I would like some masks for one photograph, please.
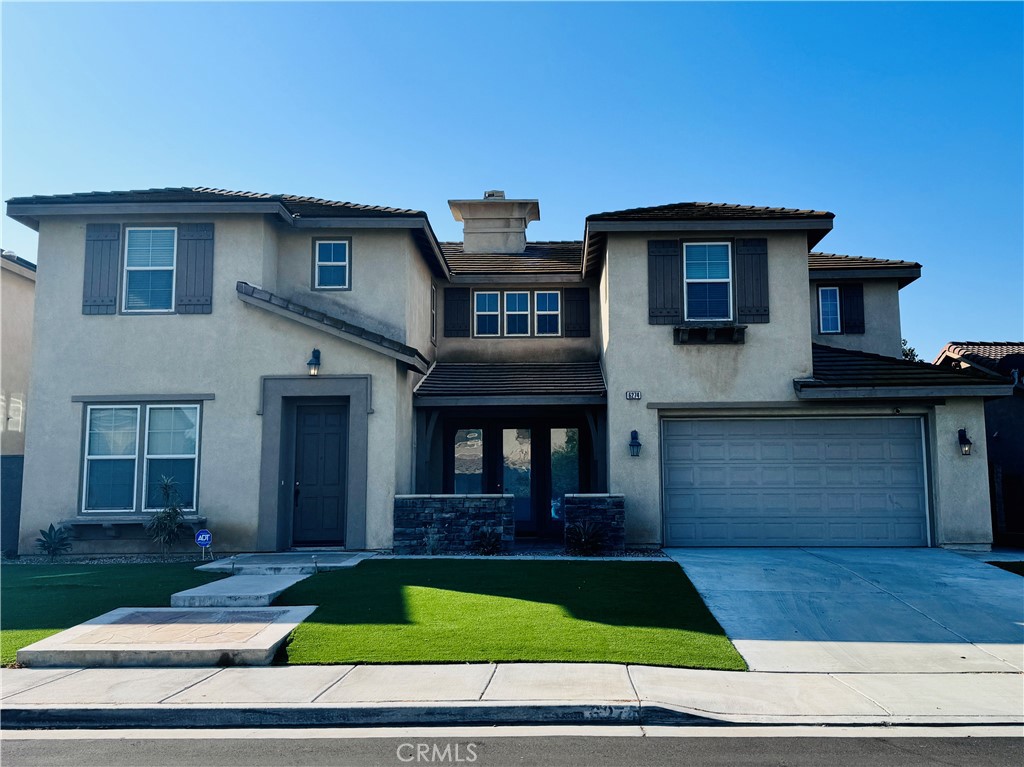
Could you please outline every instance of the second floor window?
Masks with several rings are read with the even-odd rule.
[[[840,304],[839,287],[819,287],[819,329],[822,334],[833,334],[841,332]]]
[[[163,228],[127,228],[126,233],[123,312],[173,312],[176,253],[176,228]]]
[[[560,335],[560,304],[559,300],[560,294],[556,291],[550,292],[536,292],[536,332],[537,336],[548,335]]]
[[[688,243],[684,245],[685,320],[728,320],[732,319],[731,304],[731,270],[730,247],[728,243]]]
[[[498,336],[500,331],[499,292],[476,292],[475,297],[474,314],[475,332],[476,336]]]
[[[350,242],[346,240],[334,240],[332,241],[316,241],[314,249],[314,289],[321,289],[346,290],[350,288]]]
[[[530,294],[526,292],[505,292],[505,335],[510,336],[527,336],[530,332]]]

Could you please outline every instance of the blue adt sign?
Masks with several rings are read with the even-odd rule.
[[[210,531],[206,529],[200,529],[195,536],[195,541],[198,546],[205,548],[210,546],[212,542],[212,535]]]

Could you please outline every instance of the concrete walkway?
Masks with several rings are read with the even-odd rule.
[[[666,553],[681,565],[752,671],[784,672],[921,673],[1018,672],[1024,669],[1024,578],[954,552],[938,549],[730,549],[666,549]]]
[[[1007,725],[1009,734],[1024,735],[1024,683],[1018,674],[791,674],[709,671],[606,664],[464,664],[405,666],[300,666],[263,668],[97,669],[6,669],[0,672],[2,727],[9,729],[32,727],[164,727],[313,726],[535,724],[786,724],[865,725],[870,724]]]

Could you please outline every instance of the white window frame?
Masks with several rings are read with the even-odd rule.
[[[163,509],[147,507],[149,458],[164,459],[192,459],[194,463],[193,488],[193,497],[190,505],[183,505],[182,509],[195,513],[197,505],[201,423],[201,408],[196,404],[169,403],[146,405],[144,441],[142,452],[143,468],[143,492],[137,502],[144,513],[154,513]],[[149,428],[151,412],[155,409],[171,409],[173,408],[193,408],[196,412],[196,442],[194,454],[157,455],[151,456],[149,452]]]
[[[501,336],[502,322],[501,323],[502,300],[502,295],[501,291],[476,291],[472,293],[473,309],[473,336],[491,338]],[[478,332],[477,316],[494,316],[498,317],[497,331],[492,334],[483,334]],[[497,310],[493,312],[490,311],[478,312],[477,296],[481,295],[492,295],[497,296]]]
[[[321,290],[351,290],[351,274],[352,270],[351,263],[352,259],[351,255],[352,247],[351,240],[347,238],[337,239],[319,239],[314,241],[314,261],[313,265],[314,279],[314,289]],[[319,271],[321,266],[340,266],[345,265],[346,271],[345,285],[321,285]],[[319,262],[319,246],[327,244],[333,245],[340,244],[345,245],[345,262]]]
[[[504,335],[508,337],[526,337],[530,336],[531,324],[531,317],[532,297],[530,291],[513,291],[503,291],[501,302],[504,313],[503,328],[504,326]],[[509,331],[509,317],[526,316],[526,331],[514,333]],[[513,296],[526,296],[526,310],[509,311],[508,307],[507,298]]]
[[[142,226],[138,227],[126,227],[124,235],[123,282],[121,311],[125,314],[149,314],[153,313],[168,314],[175,313],[176,280],[177,276],[177,246],[178,240],[177,227],[155,226]],[[127,309],[128,273],[139,271],[166,271],[169,267],[128,267],[128,247],[129,233],[133,231],[171,231],[175,233],[174,239],[172,264],[170,268],[172,275],[170,308],[164,309],[155,309],[151,308],[139,309]]]
[[[436,286],[432,282],[430,289],[430,336],[431,342],[436,342],[437,321]]]
[[[556,337],[561,336],[562,332],[561,315],[561,310],[563,306],[563,300],[561,291],[555,290],[540,290],[534,292],[534,300],[535,314],[534,331],[536,336],[541,337]],[[554,311],[548,310],[540,310],[537,298],[540,294],[553,294],[558,296],[558,309]],[[539,327],[539,316],[556,316],[557,331],[553,333],[549,332],[545,333],[540,332]]]
[[[141,419],[141,406],[129,404],[87,405],[84,437],[81,509],[83,514],[121,512],[125,511],[132,512],[137,508],[138,498],[138,464],[140,435],[139,431]],[[132,504],[128,508],[94,509],[87,508],[87,504],[89,481],[89,462],[107,460],[128,460],[128,456],[99,456],[89,457],[89,438],[91,431],[91,418],[94,410],[111,410],[114,409],[132,409],[136,411],[136,438],[135,451],[131,458],[133,466],[133,481]]]
[[[840,290],[838,286],[822,286],[818,288],[818,319],[819,323],[818,328],[820,334],[842,334],[842,316]],[[825,291],[834,291],[836,296],[836,316],[837,326],[835,330],[825,330],[823,322],[822,301],[822,296]]]
[[[683,295],[685,320],[689,322],[715,322],[732,321],[734,315],[733,298],[733,260],[732,243],[725,241],[711,241],[707,242],[683,242]],[[693,246],[716,246],[723,245],[727,248],[728,277],[724,279],[720,278],[709,278],[691,279],[687,278],[686,255],[686,248]],[[723,283],[727,284],[728,315],[724,317],[708,318],[691,318],[689,315],[688,284],[709,284],[711,283]]]

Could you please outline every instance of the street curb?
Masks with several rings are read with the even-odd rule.
[[[396,703],[356,706],[318,706],[301,703],[293,706],[208,706],[163,704],[154,706],[72,706],[57,708],[42,705],[6,706],[0,710],[0,730],[53,729],[216,729],[259,727],[354,727],[598,725],[738,727],[795,725],[833,727],[895,726],[953,727],[982,725],[1024,727],[1024,718],[999,716],[797,716],[722,714],[689,711],[670,705],[643,703],[585,703],[573,704],[452,702],[441,705],[434,703]]]

